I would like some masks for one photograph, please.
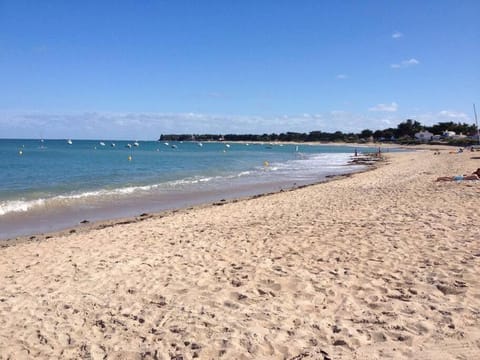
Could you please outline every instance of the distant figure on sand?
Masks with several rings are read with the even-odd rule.
[[[453,181],[472,180],[480,180],[480,168],[478,168],[478,169],[471,174],[472,175],[465,175],[467,174],[461,175],[452,176],[446,177],[438,177],[436,181]]]

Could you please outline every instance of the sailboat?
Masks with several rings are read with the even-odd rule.
[[[45,145],[44,144],[44,140],[42,137],[40,140],[41,145],[40,143],[40,146],[37,148],[42,149],[46,149]]]

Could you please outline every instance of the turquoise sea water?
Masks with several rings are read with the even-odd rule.
[[[9,140],[0,140],[1,169],[0,174],[0,238],[56,229],[77,224],[83,219],[93,220],[137,214],[142,211],[154,211],[200,203],[221,198],[255,194],[320,181],[328,175],[355,171],[359,168],[347,164],[355,148],[350,147],[330,146],[225,143],[213,142],[200,143],[192,142],[120,141],[73,140],[71,144],[64,140]],[[363,147],[362,151],[375,151]]]

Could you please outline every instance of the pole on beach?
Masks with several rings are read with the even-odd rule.
[[[477,141],[480,146],[480,130],[478,126],[478,123],[476,109],[475,104],[474,102],[473,107],[475,119],[477,130]]]

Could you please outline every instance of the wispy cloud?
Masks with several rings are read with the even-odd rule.
[[[414,66],[419,64],[420,63],[417,59],[413,58],[407,60],[403,60],[402,62],[395,64],[391,64],[391,68],[397,69],[400,68],[404,68]]]
[[[399,32],[400,31],[396,31],[392,34],[392,38],[395,39],[399,39],[403,37],[404,36],[403,33]]]
[[[333,116],[342,116],[348,114],[348,112],[343,110],[331,110],[329,114]]]
[[[414,119],[419,121],[425,125],[432,125],[441,122],[451,122],[449,121],[458,122],[473,122],[472,118],[465,113],[460,111],[450,110],[442,110],[435,112],[423,112],[411,113],[407,115],[406,114],[406,118]]]
[[[380,112],[396,112],[398,109],[398,104],[395,102],[390,103],[392,104],[378,104],[374,106],[369,108],[369,111]]]
[[[322,112],[309,112],[294,114],[280,114],[276,116],[257,116],[209,114],[193,112],[178,113],[120,112],[84,112],[72,113],[34,112],[16,112],[0,111],[0,133],[2,137],[25,138],[91,139],[108,140],[112,139],[139,140],[156,140],[162,134],[176,133],[189,134],[205,133],[218,134],[236,133],[240,134],[251,133],[258,134],[274,132],[278,133],[290,131],[307,132],[318,130],[332,132],[336,131],[357,132],[367,128],[374,130],[394,126],[404,119],[411,118],[419,121],[423,124],[428,125],[444,121],[472,121],[466,113],[449,109],[438,111],[403,114],[399,115],[399,105],[395,102],[385,104],[378,104],[368,109],[370,113],[366,114],[354,113],[341,109]]]
[[[394,121],[391,119],[381,119],[383,120],[379,121],[387,127],[391,127],[394,126]]]
[[[237,134],[253,133],[258,134],[274,132],[278,133],[290,131],[307,132],[318,130],[325,131],[348,131],[357,132],[367,128],[377,129],[383,127],[376,116],[367,116],[339,110],[329,112],[289,114],[274,116],[260,116],[222,115],[195,113],[127,113],[101,112],[58,113],[46,112],[12,112],[0,111],[0,133],[3,137],[24,138],[92,139],[107,140],[113,139],[138,140],[155,140],[162,134],[176,133],[189,134],[205,133],[218,134],[239,133]]]
[[[443,110],[438,113],[438,115],[441,117],[455,119],[462,120],[466,120],[468,119],[468,115],[462,112],[458,112],[449,110]]]
[[[335,77],[340,80],[344,80],[348,78],[348,75],[344,74],[339,74]]]

